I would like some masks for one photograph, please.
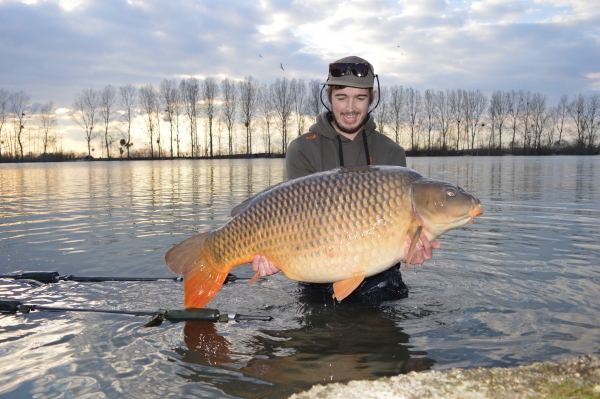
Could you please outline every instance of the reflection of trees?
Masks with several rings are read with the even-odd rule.
[[[323,300],[318,297],[302,297],[303,302],[296,312],[300,327],[286,330],[257,330],[244,337],[243,342],[234,343],[235,339],[218,335],[215,324],[204,322],[187,322],[184,329],[184,338],[187,348],[176,349],[184,362],[211,367],[211,371],[190,365],[185,367],[194,373],[184,377],[194,380],[204,380],[228,394],[245,397],[286,397],[318,383],[341,382],[358,379],[372,379],[404,373],[427,370],[433,365],[434,360],[420,356],[426,352],[413,352],[409,344],[409,337],[397,323],[404,318],[393,309],[369,303],[347,303],[331,306],[331,298]],[[234,350],[244,343],[251,353],[239,353]]]

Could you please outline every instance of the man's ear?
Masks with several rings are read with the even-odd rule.
[[[372,91],[373,95],[371,101],[372,103],[377,97],[377,90],[373,89]]]

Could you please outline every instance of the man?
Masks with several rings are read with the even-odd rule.
[[[377,96],[377,92],[374,88],[374,70],[370,63],[360,57],[349,56],[330,64],[328,80],[322,84],[327,86],[327,95],[332,108],[318,115],[316,123],[304,134],[291,142],[286,155],[286,173],[289,180],[341,166],[386,165],[406,166],[405,150],[388,137],[376,131],[376,125],[369,111],[369,107]],[[407,296],[408,290],[401,277],[398,264],[386,271],[367,278],[360,285],[350,296],[359,296],[382,300],[394,300]],[[441,247],[438,241],[430,242],[422,233],[411,263],[420,264],[432,257],[432,249]],[[251,268],[262,276],[270,275],[280,270],[263,256],[256,255]],[[331,284],[308,284],[312,287],[331,289]],[[406,240],[410,245],[410,235]]]

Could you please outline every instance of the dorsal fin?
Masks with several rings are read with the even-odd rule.
[[[248,198],[238,205],[234,207],[231,211],[230,216],[234,217],[248,207],[249,203],[259,196],[287,182],[288,181],[284,181],[269,187],[252,196]]]
[[[370,173],[379,170],[379,168],[374,166],[364,165],[362,166],[349,166],[341,167],[338,172],[339,173]]]

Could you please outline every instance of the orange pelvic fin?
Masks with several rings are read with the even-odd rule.
[[[419,237],[421,233],[423,228],[419,225],[415,231],[411,236],[411,242],[406,259],[405,260],[405,270],[407,270],[410,262],[413,256],[416,246],[420,239]]]
[[[341,301],[353,292],[360,284],[365,278],[366,274],[361,274],[345,280],[335,282],[333,285],[334,295],[333,293],[333,298],[335,298],[339,301]]]
[[[210,233],[204,233],[188,239],[177,245],[167,252],[165,256],[166,265],[175,273],[184,275],[184,304],[186,308],[202,308],[215,296],[224,282],[230,269],[213,263],[211,259],[204,252],[204,242],[206,238]]]

